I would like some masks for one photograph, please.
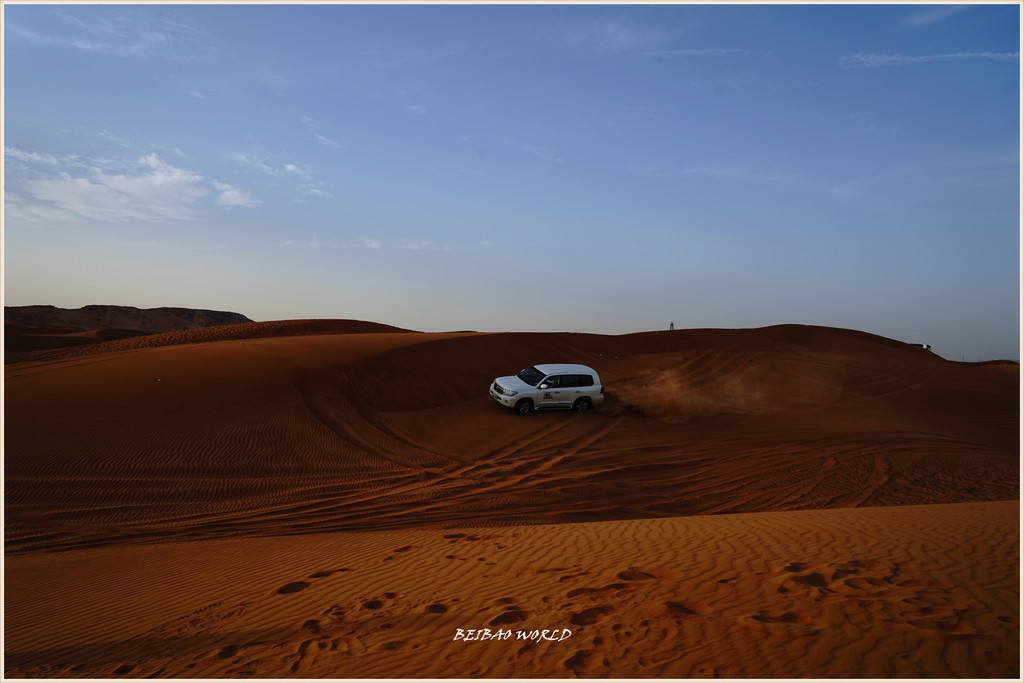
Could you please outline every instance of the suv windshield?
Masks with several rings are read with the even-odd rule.
[[[517,376],[520,379],[531,386],[536,386],[546,375],[536,368],[532,366],[520,372]]]

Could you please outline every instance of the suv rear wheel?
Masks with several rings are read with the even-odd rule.
[[[585,397],[581,397],[574,402],[573,407],[574,412],[584,412],[588,410],[592,409],[593,405],[591,400]]]

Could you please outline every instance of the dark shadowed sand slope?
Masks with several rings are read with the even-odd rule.
[[[264,322],[219,323],[214,325],[183,328],[168,324],[172,329],[165,331],[147,332],[130,329],[93,329],[34,327],[16,323],[5,323],[5,363],[52,360],[132,349],[150,348],[203,342],[319,334],[354,334],[370,332],[407,332],[407,330],[378,323],[352,320],[334,320],[314,319]]]

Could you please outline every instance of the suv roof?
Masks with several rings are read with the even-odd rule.
[[[533,366],[547,375],[558,373],[587,374],[597,374],[594,370],[587,366],[579,364],[540,364]]]

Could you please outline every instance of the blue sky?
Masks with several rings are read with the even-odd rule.
[[[1018,5],[36,5],[4,4],[4,304],[179,306],[234,310],[255,319],[356,318],[423,330],[630,332],[669,327],[745,327],[800,323],[846,327],[925,344],[950,359],[1020,358],[1020,10]]]

